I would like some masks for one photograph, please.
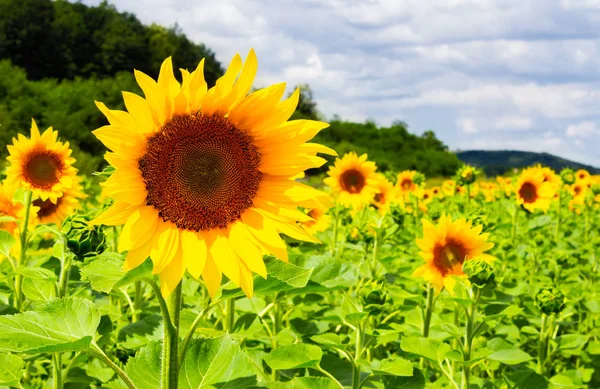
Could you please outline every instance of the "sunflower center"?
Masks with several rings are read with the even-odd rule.
[[[340,178],[340,184],[343,190],[353,194],[361,192],[365,185],[365,178],[361,172],[355,169],[350,169],[344,172],[343,172]]]
[[[466,257],[466,250],[461,244],[454,242],[450,242],[443,245],[439,245],[434,248],[434,263],[436,266],[444,275],[451,272],[457,266],[461,266]]]
[[[37,213],[38,218],[42,218],[47,217],[53,214],[57,210],[61,203],[62,198],[58,198],[56,203],[54,203],[49,199],[43,200],[39,199],[33,200],[32,205],[39,208],[39,210]]]
[[[139,165],[148,193],[146,203],[156,208],[163,219],[174,223],[178,228],[196,231],[224,228],[240,218],[241,214],[252,205],[252,201],[258,190],[262,175],[258,169],[261,157],[250,136],[233,126],[228,119],[218,116],[204,116],[200,114],[173,117],[160,131],[148,140],[145,155],[140,159]]]
[[[42,153],[40,154],[35,154],[31,156],[26,164],[25,169],[28,181],[34,185],[41,188],[48,188],[57,183],[59,180],[60,173],[62,168],[62,164],[59,159],[54,154],[48,153]]]
[[[574,189],[574,191],[575,195],[579,195],[581,192],[581,188],[577,186]]]
[[[375,194],[374,198],[374,202],[382,204],[385,204],[385,195],[381,192],[376,194]]]
[[[519,195],[523,200],[526,203],[530,203],[535,202],[535,201],[537,197],[537,193],[536,188],[532,183],[526,182],[521,187],[519,191]]]
[[[401,183],[401,187],[405,190],[409,190],[412,186],[412,180],[408,179],[403,179]]]

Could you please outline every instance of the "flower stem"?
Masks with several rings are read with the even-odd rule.
[[[178,364],[179,321],[181,308],[182,288],[182,283],[181,281],[175,289],[167,299],[166,303],[167,313],[169,320],[164,322],[164,338],[162,354],[162,389],[178,389],[179,362]]]
[[[555,234],[554,238],[555,242],[559,242],[559,236],[560,232],[562,207],[563,196],[560,189],[558,194],[559,198],[558,198],[557,219],[555,229]]]
[[[513,211],[512,220],[511,240],[514,246],[516,238],[517,230],[518,218],[519,206],[518,204],[515,204],[514,213]]]
[[[52,384],[53,389],[62,389],[63,385],[62,384],[62,361],[61,354],[59,353],[54,353],[52,354],[53,376],[53,386]]]
[[[343,385],[331,374],[324,369],[319,366],[318,365],[315,369],[323,374],[334,382],[338,388],[343,389],[344,389]]]
[[[21,245],[20,248],[20,258],[17,267],[24,265],[27,257],[26,256],[28,233],[28,227],[31,207],[32,199],[32,194],[31,190],[26,192],[25,208],[25,212],[21,229],[20,240]],[[23,280],[23,276],[18,273],[15,277],[15,287],[14,306],[18,311],[22,311],[23,301],[22,284]]]
[[[65,248],[66,243],[66,239],[62,239],[62,249],[61,268],[58,283],[58,297],[68,297],[68,287],[69,275],[72,262],[72,257],[66,253]]]
[[[141,281],[136,281],[134,284],[135,290],[133,304],[132,322],[133,323],[137,322],[139,319],[139,313],[141,309],[143,301],[143,286]]]
[[[471,358],[472,348],[472,343],[474,336],[474,325],[476,318],[477,307],[481,292],[479,288],[474,287],[475,292],[471,294],[474,299],[466,311],[465,336],[463,355],[463,359],[465,363],[463,369],[461,388],[464,389],[470,389],[471,368],[469,362]]]
[[[226,301],[226,313],[225,328],[226,332],[231,333],[233,332],[233,329],[235,321],[235,300],[232,298]]]
[[[545,353],[546,349],[545,344],[546,334],[546,330],[547,314],[542,313],[538,344],[537,373],[544,376],[545,364]]]
[[[434,295],[431,283],[428,283],[427,288],[427,293],[426,304],[425,309],[423,313],[423,329],[422,334],[424,338],[428,338],[430,326],[434,303]],[[425,366],[425,359],[421,356],[420,363],[420,367],[422,371]]]
[[[361,369],[358,363],[363,351],[363,323],[359,322],[356,327],[355,334],[355,352],[353,368],[353,382],[352,389],[359,389],[361,382]]]
[[[123,381],[129,389],[138,389],[131,380],[123,370],[111,360],[95,342],[92,342],[91,347],[88,352],[92,356],[102,361],[112,369]]]
[[[336,252],[338,236],[338,231],[339,221],[340,215],[339,206],[336,204],[334,212],[333,236],[331,244],[330,253],[331,256],[334,256]]]

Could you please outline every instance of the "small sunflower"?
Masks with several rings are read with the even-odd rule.
[[[192,73],[182,69],[182,84],[175,79],[171,58],[163,61],[157,81],[136,70],[135,77],[146,98],[124,91],[126,111],[111,110],[101,103],[96,104],[111,123],[93,132],[111,151],[104,157],[117,170],[103,183],[104,194],[114,200],[114,204],[91,224],[124,225],[119,238],[119,252],[127,251],[125,269],[132,269],[151,257],[154,273],[160,275],[162,293],[167,297],[178,286],[186,270],[195,278],[202,277],[211,296],[218,292],[224,274],[248,296],[253,295],[253,273],[268,277],[263,255],[270,253],[284,261],[288,260],[287,248],[279,233],[301,240],[318,241],[297,224],[310,218],[296,207],[314,208],[326,194],[292,179],[305,170],[322,166],[326,161],[316,153],[336,155],[334,151],[321,145],[307,142],[328,125],[319,121],[301,120],[288,121],[298,105],[299,89],[282,102],[286,87],[283,82],[249,94],[258,66],[256,54],[251,50],[244,64],[236,54],[224,75],[208,90],[204,77],[204,59]]]
[[[575,204],[583,204],[585,200],[587,193],[588,189],[587,182],[585,181],[578,181],[569,187],[573,202]]]
[[[426,263],[415,270],[412,276],[422,278],[431,283],[438,293],[445,287],[451,291],[456,283],[452,276],[466,277],[462,270],[463,262],[479,258],[490,262],[493,257],[484,253],[495,245],[487,241],[489,233],[482,234],[482,225],[473,227],[471,222],[463,218],[453,221],[450,216],[443,214],[436,226],[427,220],[423,219],[423,238],[415,241],[421,250],[420,254]]]
[[[560,176],[555,173],[554,170],[548,167],[543,167],[539,164],[537,168],[541,171],[541,172],[544,177],[544,182],[549,182],[556,189],[560,188],[562,184],[562,180],[561,180]]]
[[[4,230],[14,235],[18,234],[17,230],[19,226],[18,221],[21,218],[24,207],[22,203],[15,200],[14,188],[5,181],[0,183],[0,218],[15,219],[11,220],[0,221],[0,230]]]
[[[442,199],[444,196],[444,192],[441,187],[437,186],[435,186],[431,188],[431,193],[432,191],[433,196]]]
[[[581,169],[575,173],[576,179],[577,181],[586,182],[590,179],[590,174],[587,170]]]
[[[385,215],[389,210],[391,205],[396,202],[396,192],[394,186],[391,182],[387,180],[385,176],[381,174],[376,174],[376,187],[379,192],[375,194],[372,200],[373,206],[379,210],[382,215]]]
[[[322,232],[326,230],[330,227],[331,221],[331,216],[327,213],[329,208],[322,206],[318,206],[308,210],[307,214],[311,219],[305,221],[301,223],[305,230],[309,233],[313,235],[318,232]]]
[[[48,199],[44,200],[40,198],[32,200],[32,205],[38,208],[36,220],[36,223],[41,224],[47,224],[54,223],[58,226],[62,225],[62,223],[79,205],[79,200],[85,197],[82,187],[80,177],[75,176],[73,180],[73,187],[64,190],[62,195],[57,198],[56,202],[53,202]]]
[[[13,144],[8,146],[9,155],[7,159],[10,163],[7,172],[7,180],[11,185],[20,186],[32,193],[33,198],[40,198],[55,203],[58,197],[62,195],[64,190],[70,188],[73,184],[73,178],[77,171],[72,165],[75,161],[72,157],[68,142],[63,143],[57,140],[58,133],[50,127],[41,135],[35,122],[32,118],[31,135],[30,139],[19,133],[17,139],[13,138]]]
[[[546,210],[548,209],[553,198],[554,197],[555,189],[551,183],[544,180],[544,175],[538,168],[528,168],[523,170],[517,181],[515,191],[517,202],[517,204],[521,205],[526,209],[531,212],[537,209]]]
[[[456,182],[453,180],[447,180],[442,183],[442,190],[444,195],[447,196],[452,196],[456,194]]]
[[[359,210],[366,205],[370,204],[376,193],[378,193],[377,185],[376,166],[374,162],[367,160],[367,153],[359,157],[355,152],[349,152],[340,159],[336,159],[335,164],[329,168],[328,177],[324,179],[324,183],[329,186],[337,197],[338,202],[343,205],[352,207],[355,211]]]
[[[406,170],[399,173],[397,177],[397,181],[396,186],[400,194],[405,195],[412,192],[416,191],[418,187],[414,180],[415,176],[416,176],[418,171]]]

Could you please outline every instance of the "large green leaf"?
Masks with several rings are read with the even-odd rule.
[[[159,389],[161,385],[161,359],[162,343],[154,341],[142,348],[136,353],[135,357],[129,358],[125,367],[125,371],[131,380],[138,388],[151,389]]]
[[[22,290],[24,295],[29,299],[33,301],[49,302],[56,297],[56,291],[55,282],[47,279],[41,279],[35,280],[28,278],[23,280]]]
[[[0,351],[5,351],[21,353],[60,352],[87,350],[92,340],[100,321],[100,315],[97,309],[91,301],[79,298],[55,299],[47,304],[40,306],[38,310],[12,315],[0,316]]]
[[[152,277],[152,264],[149,260],[132,270],[128,272],[123,271],[122,267],[124,262],[119,254],[113,253],[107,253],[101,255],[90,261],[87,265],[83,266],[80,270],[82,280],[89,281],[93,289],[101,292],[108,293],[115,289],[129,284],[142,279]]]
[[[28,278],[34,280],[51,280],[56,281],[57,277],[55,273],[47,269],[40,267],[35,267],[19,266],[14,272],[21,275],[25,278]]]
[[[308,258],[303,265],[309,268],[313,268],[313,272],[311,277],[311,281],[329,288],[341,286],[346,287],[353,285],[357,282],[358,276],[358,268],[352,263],[329,256],[313,256]]]
[[[256,375],[248,358],[240,349],[239,345],[227,335],[211,339],[207,338],[193,339],[180,370],[179,383],[179,388],[188,389],[204,389],[215,388],[244,389],[257,383]]]
[[[328,378],[316,377],[295,377],[293,381],[292,381],[294,389],[340,389],[335,382]]]
[[[409,377],[413,375],[413,370],[412,363],[409,361],[400,357],[393,357],[393,358],[381,360],[382,361],[376,360],[371,363],[370,368],[374,373],[378,374],[400,376]]]
[[[19,356],[11,354],[0,353],[0,385],[7,386],[17,386],[23,374],[25,363]]]
[[[10,251],[13,245],[15,244],[16,240],[10,233],[4,230],[0,230],[0,254],[5,257],[10,257]]]
[[[382,380],[385,389],[421,389],[425,388],[425,378],[420,370],[415,370],[413,375],[409,377],[401,376],[386,375],[382,376]]]
[[[264,357],[265,362],[274,370],[290,369],[310,367],[315,367],[319,365],[323,354],[321,349],[317,346],[300,343],[281,347],[275,349],[270,353]]]
[[[401,347],[403,351],[412,353],[437,362],[443,361],[450,350],[451,352],[451,347],[447,344],[440,341],[427,338],[417,337],[403,337],[401,341]]]

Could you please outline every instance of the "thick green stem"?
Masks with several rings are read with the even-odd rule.
[[[475,287],[474,286],[475,291],[472,295],[473,300],[466,312],[465,335],[464,340],[463,361],[465,362],[462,373],[462,381],[461,385],[462,389],[470,389],[471,367],[469,361],[470,361],[472,352],[472,344],[474,336],[474,324],[476,320],[477,306],[479,301],[481,290]]]
[[[546,348],[545,344],[546,336],[546,328],[547,314],[542,313],[540,330],[539,335],[538,343],[537,368],[537,373],[544,376],[545,370],[545,363],[546,355],[545,357]]]
[[[273,326],[271,340],[273,349],[278,348],[278,342],[276,336],[281,331],[282,325],[282,320],[281,307],[280,303],[278,299],[279,296],[275,296],[275,299],[273,303],[273,314],[272,318],[273,322]],[[272,377],[273,381],[278,381],[279,375],[277,370],[273,369],[272,373]]]
[[[372,258],[371,263],[372,263],[371,267],[372,273],[370,277],[375,278],[377,274],[377,267],[378,261],[377,263],[378,247],[379,244],[378,239],[378,234],[376,233],[374,238],[372,254]]]
[[[167,299],[166,304],[167,314],[162,316],[168,316],[169,320],[164,322],[164,332],[162,356],[162,389],[178,389],[179,362],[178,364],[179,321],[181,308],[182,288],[182,281],[179,284]]]
[[[235,323],[235,300],[232,298],[226,301],[226,313],[225,328],[226,332],[231,333],[233,332],[233,328]]]
[[[68,286],[71,264],[72,264],[72,259],[71,255],[67,255],[65,248],[66,243],[64,238],[63,240],[62,249],[61,268],[58,283],[58,297],[68,297],[69,293]]]
[[[53,389],[62,389],[63,386],[62,381],[62,361],[61,354],[59,353],[53,353],[52,355],[53,369]]]
[[[512,220],[511,240],[512,241],[514,245],[516,241],[517,227],[518,223],[518,219],[519,205],[515,203],[514,213],[513,211]]]
[[[336,206],[334,212],[334,217],[333,234],[332,243],[331,241],[330,255],[333,256],[335,255],[336,251],[338,236],[338,230],[340,215],[339,207],[336,203]]]
[[[432,289],[432,285],[428,282],[427,289],[426,305],[423,314],[423,323],[422,334],[424,338],[428,338],[429,334],[430,325],[433,311],[434,299],[434,293]],[[420,359],[420,367],[423,371],[425,367],[425,360],[422,356]]]
[[[125,372],[108,357],[99,346],[92,342],[91,347],[88,352],[92,356],[102,361],[112,369],[123,381],[129,389],[137,389],[137,388]]]
[[[353,371],[353,382],[352,389],[359,389],[361,384],[361,369],[358,363],[359,358],[360,359],[363,352],[363,323],[359,322],[356,327],[355,334],[355,351]]]
[[[30,191],[26,192],[25,208],[25,212],[21,228],[20,239],[20,258],[17,267],[25,265],[26,259],[27,258],[26,254],[28,243],[28,227],[31,207],[32,199],[32,192]],[[23,305],[23,297],[22,288],[23,276],[18,273],[15,277],[15,287],[14,306],[18,311],[22,311]]]
[[[140,317],[139,316],[139,312],[141,311],[143,300],[143,285],[141,281],[136,281],[134,284],[135,290],[133,303],[133,307],[134,311],[132,315],[132,323],[134,323],[138,321]]]

